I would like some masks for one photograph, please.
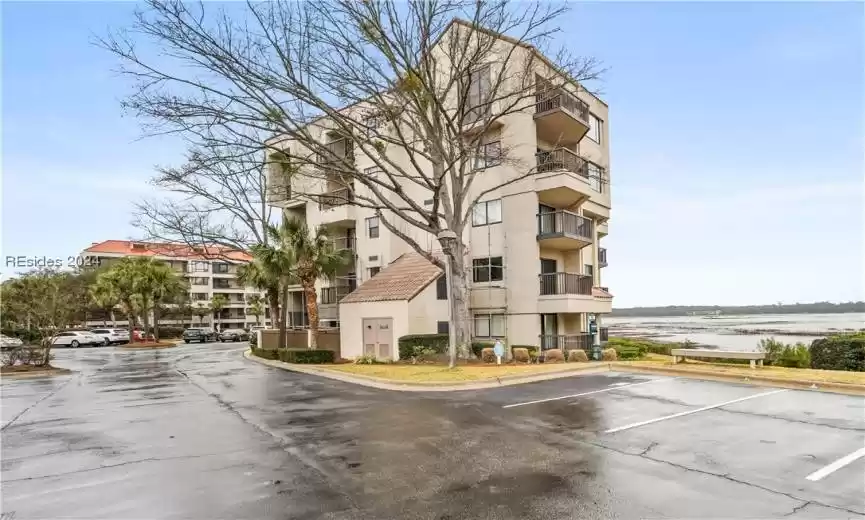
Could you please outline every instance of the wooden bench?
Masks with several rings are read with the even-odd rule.
[[[721,350],[696,349],[671,349],[674,364],[684,360],[689,357],[694,358],[713,358],[736,359],[746,359],[750,360],[750,367],[754,369],[756,365],[763,366],[763,361],[766,353],[760,352],[727,351]]]

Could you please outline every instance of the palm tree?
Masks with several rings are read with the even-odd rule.
[[[106,280],[100,280],[98,277],[96,281],[89,289],[89,295],[92,302],[99,308],[107,312],[112,322],[112,326],[116,326],[115,308],[120,304],[120,298],[113,285]],[[106,321],[103,319],[103,325],[106,325]]]
[[[221,330],[221,316],[220,314],[223,309],[228,306],[229,302],[228,298],[221,294],[217,294],[212,297],[210,304],[210,310],[216,315],[217,323],[217,331]]]
[[[102,290],[110,292],[116,295],[120,305],[127,318],[130,341],[134,340],[133,330],[135,323],[135,317],[141,310],[141,303],[137,295],[135,286],[139,268],[135,261],[141,258],[124,257],[115,263],[106,271],[98,275],[96,285],[102,287]]]
[[[199,317],[199,326],[203,325],[203,317],[209,313],[209,305],[202,301],[198,301],[193,308],[193,313]]]
[[[247,313],[256,317],[256,325],[260,325],[260,317],[263,313],[263,300],[259,294],[255,294],[247,298],[247,303],[249,308]]]
[[[315,290],[315,282],[320,279],[332,279],[342,267],[349,263],[348,250],[337,250],[323,228],[319,227],[313,233],[304,220],[289,218],[285,218],[279,228],[269,226],[268,231],[273,241],[293,251],[295,262],[293,274],[303,288],[309,318],[310,336],[309,348],[313,349],[317,348],[318,328],[319,324],[317,294]]]
[[[166,264],[162,263],[153,263],[147,272],[149,279],[149,287],[152,291],[153,312],[154,324],[153,328],[154,332],[154,339],[159,342],[159,321],[163,304],[174,300],[174,298],[181,294],[185,294],[188,290],[187,282],[176,274],[174,270]]]
[[[267,243],[252,245],[251,250],[253,261],[245,266],[245,277],[254,275],[261,285],[253,284],[259,286],[273,287],[273,281],[277,287],[276,300],[272,298],[272,293],[268,290],[268,300],[271,310],[273,324],[279,328],[279,346],[283,348],[286,344],[287,307],[288,287],[294,282],[292,275],[295,263],[295,257],[289,235],[282,232],[286,221],[284,217],[282,227],[277,228],[268,224],[266,231],[268,239]],[[279,305],[280,298],[284,304]]]
[[[254,251],[255,247],[253,247],[253,260],[246,264],[240,265],[237,270],[237,277],[239,282],[243,285],[249,287],[254,287],[265,292],[271,322],[275,327],[279,320],[280,313],[279,310],[279,275],[271,270],[255,257]]]

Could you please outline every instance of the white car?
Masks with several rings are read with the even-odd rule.
[[[52,346],[68,346],[74,348],[84,345],[100,345],[104,342],[103,338],[88,331],[69,331],[65,332],[61,332],[55,335],[52,340]]]
[[[103,341],[103,345],[108,346],[115,344],[122,344],[129,343],[130,339],[128,330],[124,329],[110,328],[103,328],[101,329],[91,329],[90,332],[95,335],[101,337]]]
[[[0,334],[0,348],[5,349],[12,349],[24,345],[21,339]]]

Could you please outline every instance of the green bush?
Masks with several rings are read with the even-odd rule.
[[[252,331],[249,335],[249,345],[252,347],[257,347],[258,343],[257,344],[258,339],[258,335],[256,331]]]
[[[335,352],[328,350],[294,349],[279,349],[279,359],[284,362],[300,364],[320,364],[333,363],[335,358]]]
[[[253,347],[251,350],[253,355],[266,359],[273,360],[279,360],[280,358],[278,350],[268,349],[262,349]]]
[[[398,343],[399,358],[402,360],[408,360],[412,358],[414,354],[414,348],[418,346],[434,350],[436,354],[447,353],[449,345],[449,334],[418,334],[416,335],[407,335],[399,338]]]
[[[809,368],[811,365],[811,355],[808,346],[802,343],[797,343],[794,345],[786,345],[782,351],[777,361],[778,366],[796,368]]]
[[[765,353],[764,365],[777,365],[786,346],[783,342],[778,341],[773,338],[769,338],[767,339],[761,339],[758,346],[758,351]]]
[[[665,355],[671,355],[672,348],[686,348],[682,345],[674,343],[664,343],[641,339],[616,337],[610,337],[607,343],[607,347],[616,349],[618,351],[619,347],[636,348],[640,349],[644,353],[651,353]]]
[[[857,334],[842,334],[814,340],[810,347],[810,368],[821,369],[856,371],[865,371],[865,335]]]
[[[639,359],[645,356],[646,351],[645,347],[638,345],[617,345],[609,347],[614,349],[617,355],[618,359],[624,360]]]
[[[40,331],[36,330],[32,330],[25,328],[2,328],[2,334],[11,337],[15,337],[21,339],[24,344],[38,344],[42,338]]]
[[[438,354],[435,349],[428,347],[419,345],[414,347],[413,352],[412,358],[414,362],[421,362],[428,361]]]
[[[471,343],[471,349],[472,353],[476,358],[480,358],[482,353],[483,349],[488,348],[492,348],[494,343],[490,342],[479,341],[475,341]]]
[[[355,358],[354,363],[361,365],[370,365],[377,364],[378,362],[377,358],[373,355],[365,354]]]
[[[161,339],[168,338],[178,338],[182,337],[185,327],[163,326],[159,326],[159,335]],[[149,333],[153,334],[153,329],[151,326]]]

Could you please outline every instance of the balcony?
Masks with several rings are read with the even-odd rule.
[[[336,250],[343,250],[356,251],[356,237],[352,236],[344,236],[340,237],[335,237],[330,240]]]
[[[581,295],[592,296],[592,285],[593,281],[591,276],[581,274],[561,272],[555,273],[544,273],[539,275],[540,291],[540,296],[553,295]]]
[[[355,221],[355,208],[353,204],[354,198],[353,192],[348,188],[342,188],[326,192],[318,196],[319,206],[321,213],[321,224],[354,225]]]
[[[318,167],[326,169],[330,165],[336,164],[342,161],[353,162],[354,158],[353,153],[353,144],[348,138],[341,138],[328,143],[324,147],[327,151],[316,155],[316,163]]]
[[[606,248],[599,248],[598,255],[598,257],[599,267],[604,268],[602,267],[607,267],[608,263],[607,262],[607,252]]]
[[[593,237],[592,220],[564,210],[558,210],[549,212],[542,212],[537,215],[538,223],[538,232],[537,239],[543,247],[560,250],[571,250],[580,249],[592,243]]]
[[[536,174],[534,178],[535,185],[534,190],[538,193],[539,201],[547,205],[555,207],[566,207],[579,204],[593,196],[599,195],[603,188],[603,170],[582,158],[573,151],[567,148],[558,148],[550,150],[542,151],[536,154]]]
[[[579,142],[589,129],[589,106],[572,94],[560,89],[537,93],[534,118],[536,123],[537,137],[545,142],[570,144]]]
[[[605,297],[593,289],[593,276],[574,273],[556,272],[558,273],[543,273],[539,275],[539,285],[538,312],[544,314],[575,313],[609,313],[612,309],[612,298]]]
[[[543,350],[558,349],[565,351],[580,349],[585,351],[591,359],[591,352],[594,340],[591,333],[581,333],[580,334],[558,335],[539,335],[539,341],[540,345]],[[602,326],[599,330],[601,346],[608,342],[608,328]]]
[[[337,303],[346,296],[353,291],[353,288],[347,285],[338,285],[340,286],[326,287],[321,289],[321,304],[324,305],[336,304]]]

